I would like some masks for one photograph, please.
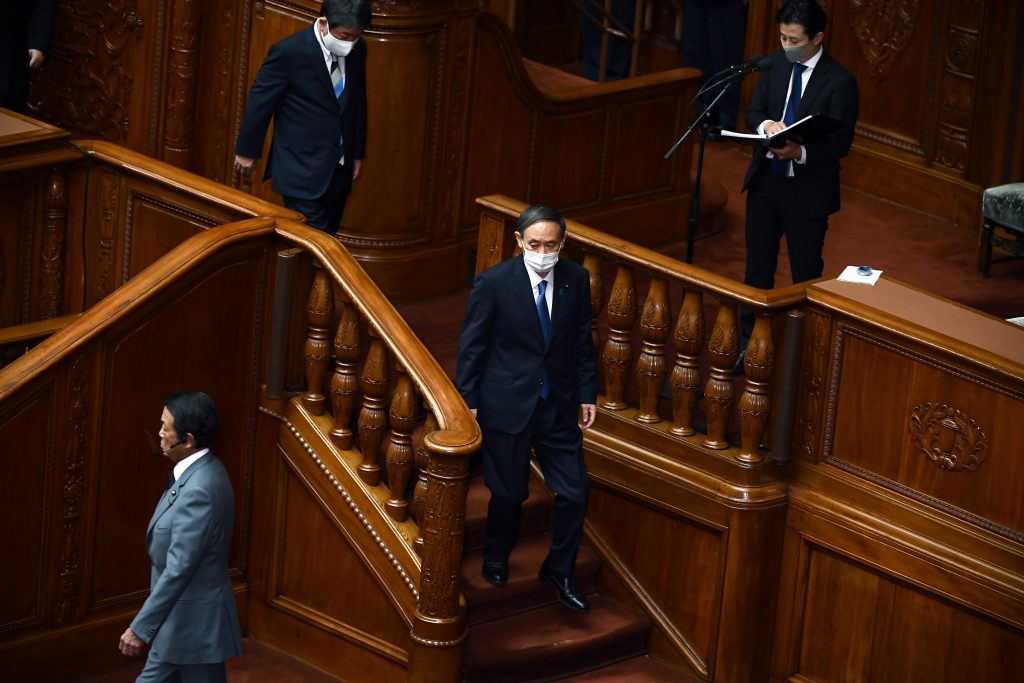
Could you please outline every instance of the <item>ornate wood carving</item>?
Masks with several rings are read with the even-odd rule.
[[[965,172],[970,141],[970,130],[977,87],[978,42],[983,6],[982,0],[961,0],[952,3],[944,47],[945,67],[940,88],[939,111],[935,158],[935,162],[961,172]]]
[[[457,215],[461,208],[460,201],[463,192],[462,169],[465,156],[465,142],[468,124],[466,113],[469,99],[466,93],[470,70],[471,49],[473,42],[473,29],[475,25],[475,16],[463,15],[454,20],[454,25],[449,27],[453,52],[447,101],[444,114],[447,156],[443,161],[444,167],[440,172],[442,187],[439,210],[439,226],[450,226],[451,231],[457,231],[458,225]],[[435,115],[438,122],[443,118]],[[438,78],[443,79],[443,71]],[[433,182],[432,174],[428,182]]]
[[[627,406],[624,394],[632,356],[632,330],[636,314],[636,294],[633,268],[619,265],[607,309],[607,316],[609,331],[602,357],[605,376],[605,399],[601,406],[610,410],[624,410]]]
[[[359,443],[362,454],[362,461],[358,469],[360,476],[367,485],[376,486],[380,481],[380,445],[387,426],[387,418],[384,406],[388,382],[388,360],[386,350],[376,331],[371,328],[368,332],[371,341],[360,379],[360,385],[363,395],[363,403],[358,420]]]
[[[67,200],[65,172],[61,167],[51,167],[47,172],[43,227],[40,258],[40,291],[38,316],[40,320],[56,317],[62,313],[64,280],[63,276],[65,264],[64,253],[65,236],[67,231]]]
[[[142,35],[144,22],[136,10],[138,0],[109,0],[104,3],[86,3],[60,0],[55,20],[54,53],[48,57],[46,78],[35,79],[32,107],[51,123],[62,127],[90,133],[114,141],[122,141],[127,137],[133,80],[131,60],[133,43]]]
[[[415,460],[417,476],[413,497],[413,516],[419,527],[419,532],[414,545],[417,554],[422,557],[424,546],[423,531],[425,527],[428,484],[429,453],[426,443],[427,436],[438,429],[437,420],[433,412],[428,409],[426,420],[419,437],[415,443]]]
[[[974,471],[981,465],[987,455],[988,441],[983,429],[971,418],[961,411],[947,405],[929,403],[915,405],[910,417],[909,430],[914,446],[939,468],[949,471]]]
[[[307,310],[309,329],[304,348],[306,383],[306,390],[302,395],[302,404],[312,415],[323,415],[325,408],[325,397],[323,391],[326,376],[329,351],[330,325],[334,307],[333,290],[327,275],[320,265],[316,263],[316,273],[309,297]]]
[[[415,390],[409,377],[402,367],[395,365],[398,378],[390,409],[391,437],[388,444],[386,456],[386,463],[390,496],[386,504],[387,513],[397,521],[405,521],[408,515],[408,504],[406,498],[406,493],[412,472],[413,454],[411,435],[416,422],[418,402]]]
[[[351,428],[351,421],[354,410],[358,388],[357,365],[360,349],[359,312],[351,302],[342,302],[340,322],[334,339],[335,367],[331,380],[332,413],[334,418],[334,428],[331,433],[332,442],[340,449],[345,450],[351,449],[353,445],[353,432]]]
[[[169,62],[166,77],[164,138],[161,158],[184,168],[189,168],[192,158],[198,72],[200,39],[201,3],[197,0],[174,0],[170,24],[173,28],[169,46]]]
[[[116,231],[120,178],[118,174],[104,170],[96,170],[99,174],[100,192],[100,209],[101,213],[98,228],[98,240],[99,244],[98,255],[98,271],[94,287],[94,298],[92,303],[97,302],[113,291],[115,284],[114,264],[116,243]]]
[[[685,294],[673,336],[677,353],[674,367],[671,377],[673,408],[673,420],[672,433],[684,436],[692,436],[695,432],[693,425],[693,416],[700,388],[699,356],[704,344],[705,328],[702,291],[689,289]]]
[[[465,507],[468,484],[467,477],[468,463],[464,456],[450,456],[435,452],[430,455],[425,519],[421,526],[424,543],[418,612],[432,619],[447,619],[457,615],[459,607],[458,595],[461,589],[461,567],[463,546]]]
[[[652,278],[648,294],[641,316],[640,324],[642,340],[641,352],[637,362],[636,371],[637,385],[639,396],[639,411],[636,416],[637,421],[647,423],[656,423],[661,421],[657,408],[667,374],[667,366],[664,347],[668,337],[671,319],[671,312],[668,297],[668,282],[662,278]]]
[[[80,584],[80,561],[82,501],[85,487],[84,476],[87,449],[88,413],[87,401],[90,375],[88,360],[80,355],[72,364],[69,373],[70,394],[68,455],[65,464],[63,491],[60,571],[55,618],[58,624],[76,619]]]
[[[800,373],[797,409],[797,428],[794,437],[794,452],[808,458],[814,458],[818,451],[822,414],[824,405],[823,386],[828,352],[830,344],[829,329],[829,319],[821,314],[808,312],[806,326],[808,342],[804,350]]]
[[[879,81],[885,78],[893,64],[913,37],[915,31],[920,10],[920,0],[850,0],[849,11],[853,20],[853,29],[869,67],[869,74]]]
[[[732,369],[738,354],[735,306],[729,302],[720,301],[717,316],[708,349],[710,361],[710,375],[705,387],[705,399],[707,407],[707,435],[703,443],[710,448],[721,450],[729,447],[726,433],[729,417],[735,398],[735,390],[732,383]]]

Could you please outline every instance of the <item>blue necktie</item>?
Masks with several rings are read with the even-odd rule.
[[[548,284],[546,280],[541,280],[538,285],[538,295],[536,301],[537,309],[545,345],[548,343],[550,334],[550,318],[545,296],[546,289]],[[545,370],[540,395],[542,399],[546,399],[549,394],[549,386]]]
[[[341,71],[339,64],[338,59],[334,58],[331,65],[330,75],[332,84],[336,97],[340,102],[345,86],[345,79]],[[343,140],[343,135],[339,139],[339,148],[341,151],[339,159],[343,158],[344,153]]]
[[[796,114],[800,104],[802,89],[802,74],[807,67],[799,63],[794,63],[793,67],[791,87],[787,105],[784,113],[783,122],[787,127],[796,122]],[[771,172],[776,176],[788,175],[791,162],[778,159],[774,157],[771,160]]]

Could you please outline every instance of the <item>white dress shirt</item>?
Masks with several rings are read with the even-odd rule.
[[[186,457],[174,465],[173,472],[176,481],[180,478],[183,473],[187,470],[190,465],[209,452],[209,448],[204,448]]]

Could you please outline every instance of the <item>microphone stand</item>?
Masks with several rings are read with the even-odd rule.
[[[745,76],[746,72],[739,72],[725,78],[721,81],[723,85],[715,97],[692,123],[686,131],[666,153],[664,159],[668,159],[672,157],[679,147],[699,124],[701,128],[698,140],[697,170],[691,194],[688,224],[687,247],[685,262],[692,263],[696,231],[697,218],[699,209],[703,161],[705,145],[710,136],[710,114],[733,83]]]

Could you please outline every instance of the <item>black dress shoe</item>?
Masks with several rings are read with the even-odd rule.
[[[586,599],[573,579],[564,577],[549,569],[546,563],[541,566],[539,574],[540,579],[555,588],[558,601],[565,606],[576,611],[585,613],[589,611],[589,605]]]
[[[485,560],[483,564],[482,573],[484,579],[496,587],[502,587],[507,583],[509,572],[509,567],[508,562],[494,561],[487,561]]]

